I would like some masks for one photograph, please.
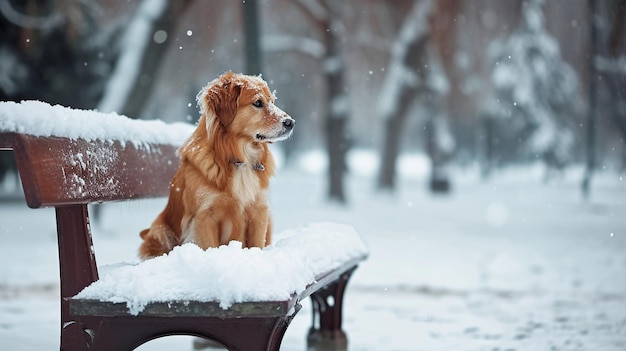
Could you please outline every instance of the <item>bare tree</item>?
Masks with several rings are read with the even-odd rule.
[[[626,43],[626,0],[614,0],[610,7],[609,14],[613,14],[613,18],[608,19],[612,21],[608,41],[608,52],[610,65],[608,71],[605,75],[607,77],[606,81],[609,86],[609,90],[613,96],[612,100],[617,102],[611,114],[614,123],[622,138],[622,144],[626,143]]]
[[[427,148],[433,162],[433,171],[437,171],[441,158],[438,134],[443,133],[444,126],[437,119],[436,107],[441,104],[441,72],[435,72],[429,60],[427,48],[430,37],[429,19],[434,9],[434,2],[430,0],[416,1],[411,11],[407,14],[391,49],[391,56],[386,77],[382,89],[379,113],[385,124],[385,136],[378,178],[378,188],[383,189],[391,189],[395,188],[396,168],[396,161],[399,151],[400,142],[403,128],[413,101],[419,96],[423,98],[430,117],[426,127],[428,135],[428,141]],[[439,177],[439,174],[433,174],[433,179]]]
[[[321,34],[324,55],[322,59],[326,84],[326,94],[327,100],[325,118],[326,141],[329,160],[329,191],[328,195],[330,199],[343,203],[347,202],[344,187],[344,175],[346,168],[346,154],[348,149],[347,126],[349,118],[349,101],[345,86],[345,65],[342,50],[345,28],[341,18],[345,3],[331,0],[299,0],[294,2],[315,26]]]
[[[587,150],[586,171],[582,183],[582,191],[585,198],[589,196],[593,172],[595,167],[595,149],[596,117],[595,119],[597,96],[597,75],[594,60],[596,53],[598,42],[598,30],[596,21],[597,9],[596,0],[589,0],[588,4],[589,8],[590,28],[590,48],[589,71],[590,77],[588,95],[589,102],[587,120],[587,141],[586,139]]]
[[[172,40],[167,41],[168,33],[172,33],[177,23],[187,7],[193,0],[170,1],[160,0],[143,0],[137,8],[136,12],[121,39],[120,46],[120,53],[113,72],[106,86],[104,95],[98,106],[98,110],[105,112],[114,111],[133,118],[139,117],[153,89],[156,76],[166,51]]]
[[[588,92],[589,106],[587,120],[587,150],[586,169],[582,184],[582,191],[585,198],[590,197],[591,184],[598,157],[598,118],[603,115],[609,116],[617,134],[621,136],[622,144],[626,141],[626,106],[624,92],[626,88],[626,47],[625,43],[626,31],[626,1],[622,0],[603,1],[589,0],[588,5],[590,27],[589,84]],[[603,101],[612,102],[604,105]]]

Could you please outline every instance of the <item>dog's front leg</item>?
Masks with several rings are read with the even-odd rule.
[[[190,224],[190,229],[193,236],[193,242],[204,250],[211,247],[215,248],[220,245],[220,226],[219,222],[212,212],[207,210],[197,213],[195,217]]]
[[[244,245],[247,247],[258,247],[262,248],[269,244],[270,236],[270,228],[269,209],[266,205],[255,206],[255,207],[247,212],[248,224],[246,230],[246,239]]]
[[[226,219],[221,223],[220,230],[220,240],[221,244],[225,245],[234,240],[242,242],[245,246],[245,220],[241,216],[237,216],[230,219]]]

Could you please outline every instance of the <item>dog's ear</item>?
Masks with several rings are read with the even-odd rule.
[[[228,80],[219,83],[215,86],[207,91],[207,95],[206,99],[208,104],[213,110],[217,118],[223,126],[227,126],[234,120],[238,107],[238,100],[242,87],[232,81]]]

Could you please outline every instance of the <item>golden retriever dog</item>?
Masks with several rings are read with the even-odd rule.
[[[166,206],[149,228],[141,232],[142,242],[138,255],[144,259],[159,256],[169,252],[174,246],[192,242],[205,249],[226,244],[232,240],[238,240],[246,247],[264,247],[271,242],[271,223],[268,202],[268,189],[270,177],[274,174],[274,161],[267,144],[289,138],[296,122],[274,104],[276,98],[262,78],[227,72],[211,82],[198,94],[197,99],[202,115],[194,132],[179,150],[181,165],[171,182],[169,198]]]

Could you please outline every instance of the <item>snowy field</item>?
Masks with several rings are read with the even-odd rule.
[[[374,189],[372,157],[366,153],[352,153],[350,161],[355,171],[348,179],[349,207],[325,203],[325,179],[320,170],[320,157],[312,154],[302,159],[300,164],[280,171],[272,184],[272,206],[276,232],[297,228],[312,222],[331,221],[352,225],[368,244],[371,256],[356,272],[348,287],[344,309],[344,329],[349,333],[349,350],[447,350],[586,350],[595,351],[626,350],[626,177],[615,173],[600,174],[595,179],[592,197],[587,203],[580,198],[579,184],[580,174],[574,171],[550,183],[543,183],[541,169],[531,167],[499,173],[490,183],[483,182],[471,171],[454,171],[453,193],[446,196],[434,196],[426,191],[426,167],[422,157],[405,157],[401,165],[402,177],[397,194],[379,194]],[[0,203],[0,350],[58,350],[59,335],[58,272],[54,213],[52,209],[31,210],[21,203]],[[110,204],[103,207],[101,221],[92,224],[99,265],[134,260],[140,241],[138,232],[149,224],[165,203],[163,199]],[[305,337],[310,321],[310,304],[307,300],[285,335],[282,350],[306,350]],[[186,337],[169,337],[143,345],[140,350],[191,350],[191,340]]]

